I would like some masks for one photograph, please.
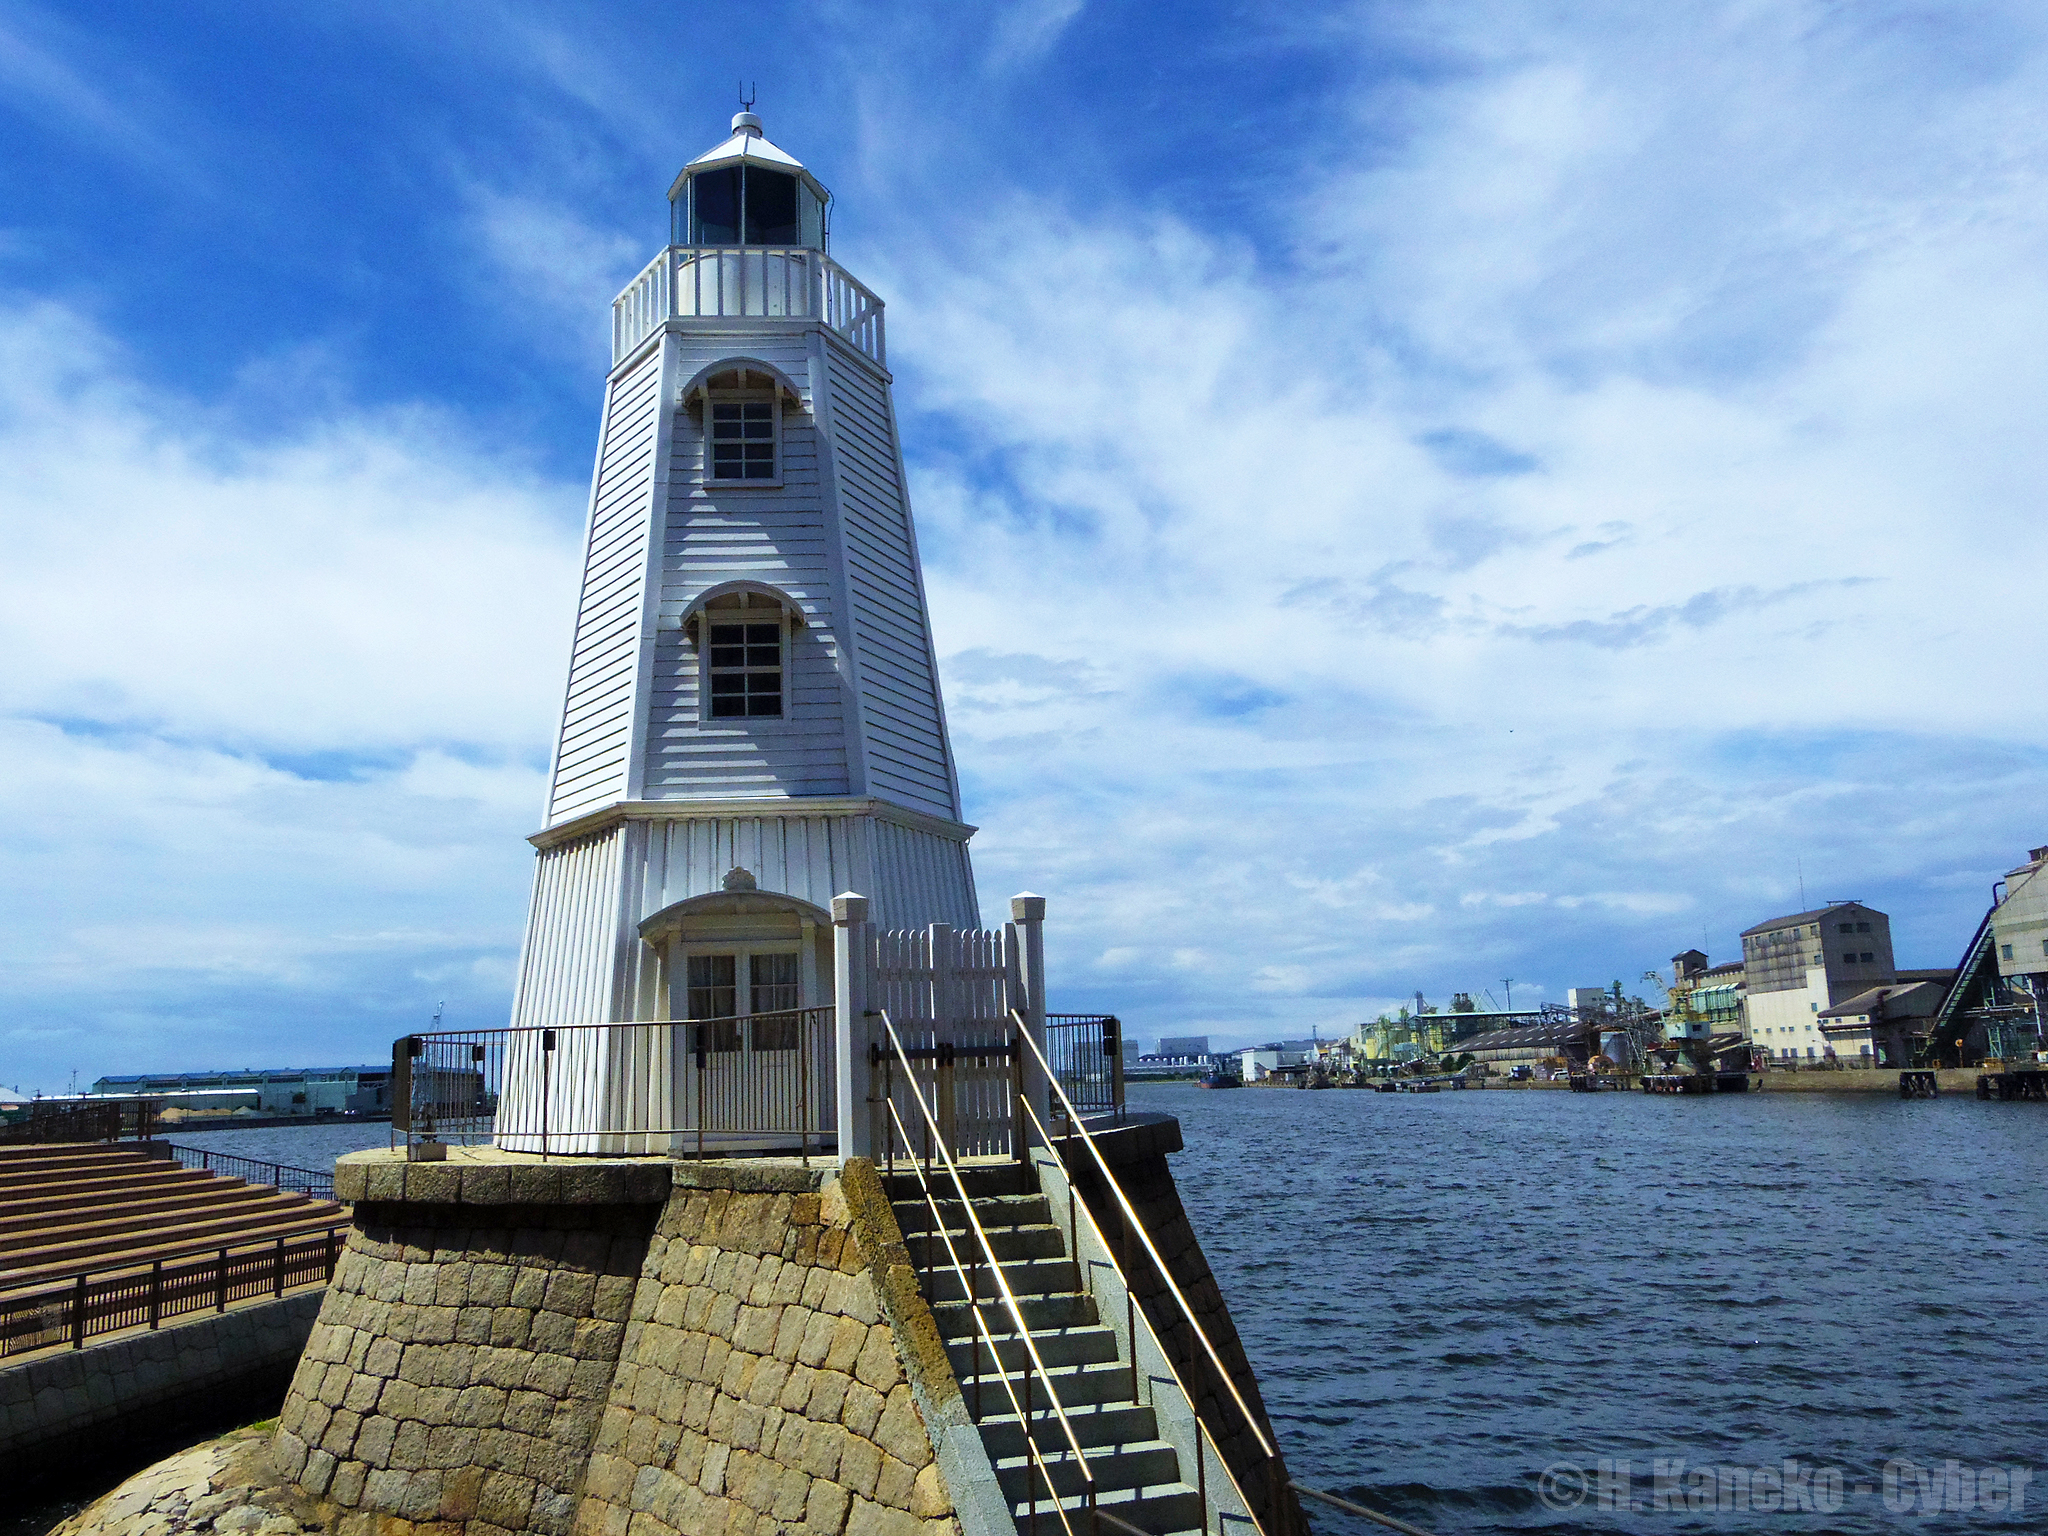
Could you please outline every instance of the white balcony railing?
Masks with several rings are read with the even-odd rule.
[[[805,248],[714,248],[669,246],[613,301],[613,364],[625,359],[668,319],[746,316],[821,320],[876,363],[886,366],[883,301],[822,252]]]

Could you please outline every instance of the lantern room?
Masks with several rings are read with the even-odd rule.
[[[764,138],[759,116],[744,110],[733,117],[731,137],[686,165],[669,192],[672,211],[671,245],[715,247],[747,246],[825,249],[830,193],[794,158]]]

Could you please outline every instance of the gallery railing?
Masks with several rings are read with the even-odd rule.
[[[178,1166],[206,1170],[224,1177],[239,1178],[250,1184],[270,1186],[282,1191],[329,1199],[334,1198],[334,1178],[331,1170],[325,1172],[241,1157],[172,1143],[165,1143]]]
[[[106,1264],[65,1278],[0,1291],[0,1357],[65,1344],[81,1349],[89,1337],[133,1327],[159,1328],[167,1320],[199,1311],[225,1311],[231,1302],[260,1297],[279,1297],[300,1286],[330,1281],[348,1228],[336,1225],[321,1233],[224,1246],[215,1251],[156,1261],[148,1266]]]
[[[752,317],[821,320],[863,354],[886,367],[883,302],[822,251],[807,248],[670,246],[654,258],[613,302],[612,335],[614,364],[624,360],[668,319]]]
[[[1047,1014],[1045,1040],[1051,1070],[1069,1100],[1083,1112],[1124,1112],[1125,1099],[1121,1024],[1115,1016]]]
[[[539,1028],[503,1028],[411,1035],[393,1042],[393,1136],[403,1133],[409,1147],[490,1140],[502,1148],[551,1154],[796,1151],[806,1158],[833,1134],[833,1008],[821,1007],[697,1021],[610,1022]]]

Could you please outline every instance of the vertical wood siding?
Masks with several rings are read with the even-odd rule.
[[[895,926],[940,921],[967,928],[979,921],[966,844],[931,833],[865,817],[793,816],[690,819],[649,824],[644,866],[628,880],[636,892],[635,923],[680,900],[721,890],[724,875],[735,866],[749,870],[762,890],[792,895],[827,910],[834,895],[853,889],[872,897],[872,920]]]
[[[959,815],[931,651],[931,643],[906,494],[901,482],[885,384],[833,344],[826,348],[832,394],[830,418],[847,563],[846,580],[858,657],[870,793],[948,819]]]
[[[661,348],[656,348],[634,371],[616,381],[609,395],[595,477],[583,582],[579,600],[562,722],[549,793],[548,822],[551,826],[627,795],[634,724],[634,683],[638,670],[660,411]]]
[[[643,795],[656,800],[849,794],[844,686],[840,674],[840,600],[832,566],[826,497],[821,487],[816,427],[808,408],[785,402],[782,426],[783,482],[778,489],[706,488],[702,423],[687,413],[680,415],[673,435],[660,595],[664,626],[658,631],[648,727]],[[806,617],[790,643],[785,678],[785,718],[778,721],[713,721],[702,716],[700,654],[677,622],[701,592],[735,578],[757,580],[787,593]],[[726,356],[743,355],[771,363],[798,381],[806,375],[806,341],[795,335],[688,339],[677,371],[684,380]]]
[[[621,969],[635,961],[620,941],[630,914],[621,910],[622,879],[629,842],[644,841],[644,828],[620,826],[594,836],[546,849],[539,854],[512,1018],[514,1027],[532,1028],[611,1019],[623,980]]]

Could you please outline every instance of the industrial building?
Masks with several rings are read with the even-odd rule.
[[[160,1097],[167,1108],[243,1112],[265,1116],[321,1116],[389,1113],[389,1065],[304,1069],[267,1069],[102,1076],[91,1085],[95,1096]]]

